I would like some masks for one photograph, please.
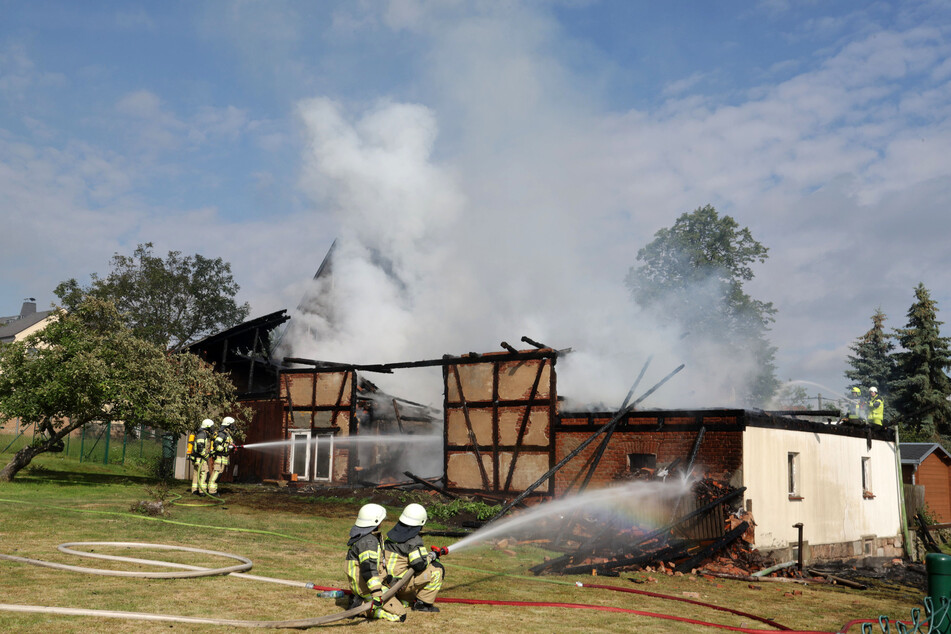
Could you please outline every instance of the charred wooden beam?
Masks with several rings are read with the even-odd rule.
[[[583,492],[587,487],[600,462],[614,432],[616,428],[616,425],[605,432],[605,437],[593,456],[585,478],[579,488],[579,492]],[[650,356],[645,363],[636,379],[625,398],[620,408],[621,411],[626,408],[628,404],[651,362],[653,356]]]
[[[471,421],[470,415],[463,391],[458,366],[452,366],[459,398],[461,402],[466,426],[472,449],[475,455],[478,467],[482,478],[483,488],[488,489],[489,485],[488,477]]]
[[[627,546],[627,553],[633,552],[642,545],[662,536],[698,516],[709,511],[719,505],[730,501],[745,492],[746,486],[733,491],[710,502],[679,518],[663,527],[650,532],[642,536],[636,541]],[[567,563],[576,558],[582,559],[592,555],[596,548],[596,540],[591,540],[580,547],[577,551],[535,566],[530,569],[537,574],[549,567]],[[602,534],[594,539],[600,539]]]
[[[522,336],[521,341],[533,346],[539,349],[544,349],[549,347],[531,339],[526,336]]]
[[[393,398],[392,401],[397,423],[401,434],[405,432],[403,426],[402,418],[399,409],[396,398]]]
[[[535,351],[475,356],[462,356],[456,357],[448,355],[440,359],[434,359],[409,362],[400,362],[384,364],[351,364],[294,357],[283,357],[284,364],[296,364],[313,366],[319,370],[334,370],[349,369],[372,372],[390,373],[395,369],[401,369],[427,367],[433,367],[479,363],[488,361],[499,363],[511,361],[546,358],[556,358],[561,354],[566,354],[571,349],[557,350],[546,348]]]
[[[665,562],[681,558],[686,555],[693,542],[677,541],[655,551],[637,556],[594,564],[590,564],[567,567],[559,572],[567,575],[578,574],[588,574],[593,571],[601,572],[631,566],[648,564],[652,562]]]
[[[627,413],[659,387],[686,366],[682,364],[672,372],[639,399],[619,412],[607,423],[591,435],[534,483],[506,505],[492,518],[490,522],[497,520],[510,510],[516,503],[520,502],[582,451],[603,433],[614,426]]]
[[[501,347],[509,352],[513,354],[518,354],[518,350],[503,340],[500,344]]]
[[[519,425],[515,447],[511,460],[503,491],[508,491],[510,487],[519,454],[526,429],[527,429],[533,404],[538,391],[538,387],[547,363],[543,362],[538,364],[538,368],[529,396],[528,402]]]
[[[450,499],[457,499],[459,497],[442,488],[408,471],[404,471],[403,473],[417,483],[422,485],[447,497]]]
[[[745,533],[749,527],[749,523],[744,521],[734,528],[687,560],[677,565],[676,570],[682,572],[689,572],[708,557],[724,548]]]

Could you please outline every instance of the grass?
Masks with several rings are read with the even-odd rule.
[[[347,534],[362,499],[316,496],[307,498],[260,486],[226,485],[226,503],[213,506],[173,506],[166,518],[129,513],[131,505],[156,495],[155,483],[142,475],[113,465],[69,464],[55,461],[0,485],[0,552],[75,565],[128,570],[135,566],[80,559],[57,552],[56,545],[70,541],[137,541],[185,545],[247,556],[254,561],[253,574],[338,587],[345,585],[344,562]],[[755,629],[771,629],[752,620],[698,606],[651,597],[577,587],[575,581],[600,583],[683,597],[685,592],[698,593],[700,600],[768,617],[795,629],[835,631],[849,619],[888,617],[907,619],[912,608],[921,604],[919,591],[893,586],[860,591],[834,587],[761,582],[754,590],[745,582],[650,574],[657,582],[631,584],[630,577],[645,581],[649,575],[628,573],[619,578],[565,577],[532,577],[527,569],[548,553],[533,546],[485,546],[450,554],[445,560],[447,580],[440,597],[582,603],[621,607]],[[278,620],[321,616],[341,611],[340,601],[318,598],[313,591],[229,577],[171,580],[151,580],[85,575],[0,560],[0,602],[254,620]],[[669,632],[724,631],[628,614],[554,608],[446,605],[440,614],[409,614],[413,632],[471,631],[604,632]],[[222,627],[0,612],[0,630],[47,634],[97,631],[106,628],[140,632],[226,632]],[[213,567],[232,564],[229,560],[178,553],[115,553],[182,561]],[[330,627],[371,631],[390,629],[393,624],[358,620],[341,622]],[[401,509],[391,505],[386,526],[391,526]],[[427,543],[451,546],[453,539],[432,538]],[[173,492],[185,493],[189,486],[183,482],[174,484]]]

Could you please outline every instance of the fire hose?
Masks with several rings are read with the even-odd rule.
[[[248,570],[254,565],[249,559],[233,554],[190,547],[138,542],[71,542],[59,545],[57,549],[65,553],[86,557],[183,569],[188,572],[135,572],[88,568],[1,554],[2,559],[57,569],[99,575],[144,578],[188,578],[208,576],[228,575],[314,589],[313,584],[244,574],[239,571]],[[284,628],[301,629],[324,625],[362,614],[372,607],[372,603],[365,603],[346,611],[317,618],[276,621],[251,621],[143,613],[11,604],[0,604],[0,610],[30,613],[40,613],[138,620],[220,625],[235,627],[278,629]],[[241,564],[217,568],[208,568],[163,561],[142,559],[73,550],[72,546],[109,546],[183,551],[223,557],[238,560]],[[384,593],[382,599],[384,603],[392,597],[411,579],[411,575],[405,575]]]
[[[57,547],[61,552],[95,558],[179,568],[192,572],[164,573],[140,573],[93,569],[0,554],[1,559],[65,570],[107,575],[144,578],[172,578],[226,575],[317,590],[337,590],[337,588],[318,586],[311,583],[245,574],[241,570],[249,570],[253,564],[247,558],[227,553],[188,547],[132,542],[70,542]],[[9,604],[0,604],[0,611],[8,611],[141,620],[267,628],[294,628],[301,629],[324,625],[359,615],[371,608],[371,604],[365,604],[340,613],[315,618],[283,621],[244,621],[143,613]],[[736,627],[671,615],[610,606],[578,603],[513,601],[440,597],[435,600],[439,603],[523,607],[555,607],[624,613],[752,634],[764,634],[777,631]],[[214,555],[239,560],[240,564],[228,567],[212,568],[75,551],[70,547],[100,545],[176,550]],[[574,586],[617,591],[685,602],[732,613],[759,621],[791,634],[831,634],[806,630],[792,630],[765,618],[716,605],[679,597],[621,587],[577,582]],[[394,596],[412,576],[406,574],[382,596],[383,603]],[[871,619],[856,619],[844,624],[836,633],[843,634],[856,624],[866,624],[878,622]],[[448,554],[449,547],[431,547],[438,556]],[[293,539],[299,539],[292,536],[269,532],[240,529],[255,532],[279,535]],[[206,527],[239,530],[226,527]]]

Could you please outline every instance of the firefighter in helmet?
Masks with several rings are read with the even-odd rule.
[[[846,422],[855,425],[859,425],[865,423],[865,404],[862,399],[861,394],[861,388],[857,387],[852,387],[851,392],[852,399],[849,402],[847,415],[842,422]]]
[[[211,450],[211,433],[214,423],[212,419],[204,419],[194,436],[190,456],[193,467],[193,476],[191,488],[192,494],[201,495],[208,493],[208,483],[209,467],[208,462]]]
[[[879,396],[877,387],[869,387],[868,418],[869,425],[883,426],[884,406],[883,399]]]
[[[230,463],[230,456],[234,449],[233,437],[231,428],[235,422],[234,418],[227,416],[222,419],[221,426],[212,443],[211,454],[213,462],[213,467],[208,486],[209,493],[213,495],[217,494],[219,477]]]
[[[397,597],[406,604],[412,601],[412,610],[424,612],[439,612],[439,608],[433,605],[444,580],[444,567],[437,559],[437,552],[427,552],[419,533],[427,519],[426,509],[419,504],[412,503],[405,507],[397,523],[388,533],[384,545],[387,573],[395,579],[401,578],[406,574],[412,575],[412,579],[399,590]]]
[[[384,604],[381,599],[387,588],[383,582],[387,574],[383,558],[382,535],[379,527],[386,517],[386,510],[380,505],[371,503],[363,506],[359,511],[354,525],[350,531],[346,559],[348,576],[352,593],[351,608],[357,607],[361,602],[371,602],[372,606],[368,616],[372,619],[381,619],[391,621],[405,621],[406,615],[404,607],[400,601],[393,596]]]

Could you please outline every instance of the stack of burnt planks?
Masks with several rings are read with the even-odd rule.
[[[698,504],[694,510],[684,513],[668,524],[656,530],[644,531],[629,528],[622,530],[613,525],[585,525],[583,530],[589,535],[579,538],[580,545],[572,551],[534,566],[531,570],[536,574],[589,574],[610,575],[622,570],[655,566],[672,567],[675,571],[689,572],[715,558],[745,535],[751,533],[751,518],[739,519],[732,516],[726,521],[720,518],[721,529],[716,536],[696,536],[695,526],[710,517],[721,518],[730,515],[723,510],[742,495],[746,488],[733,489],[720,483],[714,485],[702,480],[695,489],[698,498],[709,497],[711,491],[721,491],[720,495]],[[747,545],[740,550],[749,550]]]

